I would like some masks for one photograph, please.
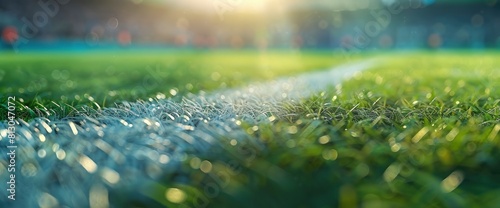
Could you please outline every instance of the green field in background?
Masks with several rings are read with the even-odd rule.
[[[115,102],[153,99],[184,95],[201,91],[210,91],[221,88],[238,86],[254,81],[268,80],[279,76],[292,75],[309,71],[325,69],[347,61],[343,55],[330,52],[298,52],[276,51],[265,52],[245,51],[224,51],[190,51],[168,52],[149,51],[137,52],[117,52],[69,53],[48,53],[2,54],[0,58],[0,101],[6,101],[6,96],[15,96],[23,102],[18,105],[26,106],[30,109],[20,108],[20,118],[33,118],[39,116],[49,117],[54,116],[59,117],[69,115],[73,112],[72,107],[79,107],[85,105],[94,108],[105,106],[114,106]],[[2,112],[6,109],[3,103]],[[1,120],[5,119],[2,113]]]

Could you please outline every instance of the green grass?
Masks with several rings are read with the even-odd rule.
[[[5,120],[7,96],[16,96],[18,101],[18,118],[29,119],[40,116],[49,117],[62,117],[71,115],[83,106],[88,106],[95,109],[105,106],[114,106],[114,102],[129,101],[134,101],[138,99],[146,100],[150,98],[166,98],[171,97],[175,94],[180,96],[201,91],[210,91],[220,88],[239,86],[247,82],[272,79],[278,76],[291,75],[308,71],[328,68],[345,61],[344,56],[326,52],[301,52],[274,51],[258,53],[254,51],[183,51],[161,52],[154,51],[132,52],[115,51],[84,53],[31,53],[19,54],[5,53],[0,56],[0,101],[3,105],[0,109],[0,120]]]
[[[343,84],[305,100],[299,105],[287,106],[292,116],[287,118],[259,124],[257,129],[243,122],[242,127],[247,130],[249,141],[261,141],[265,148],[251,142],[242,144],[231,145],[232,136],[222,136],[225,150],[205,155],[193,155],[187,160],[184,168],[178,171],[190,176],[190,180],[182,184],[171,184],[169,175],[164,183],[157,183],[153,191],[143,192],[150,200],[130,200],[137,205],[152,204],[176,205],[163,194],[173,186],[182,190],[188,197],[182,202],[189,206],[205,203],[212,207],[363,207],[495,207],[499,205],[500,183],[500,93],[499,53],[474,54],[464,53],[414,53],[392,56],[375,69],[366,72]],[[212,169],[207,173],[199,169],[199,161],[211,164]],[[208,193],[218,193],[211,199]]]
[[[378,67],[357,76],[351,80],[304,100],[300,104],[286,106],[290,116],[258,124],[258,128],[244,122],[240,125],[247,130],[247,142],[235,144],[231,135],[220,135],[222,149],[217,148],[204,155],[189,155],[182,168],[159,181],[145,181],[146,187],[137,187],[144,196],[131,197],[115,190],[110,190],[110,200],[117,200],[125,206],[135,205],[149,207],[159,205],[177,206],[181,203],[191,207],[200,203],[215,207],[484,207],[494,207],[499,204],[500,184],[500,54],[496,52],[473,53],[465,52],[421,52],[401,54],[389,54]],[[1,95],[16,95],[43,107],[53,107],[52,99],[59,104],[61,96],[66,96],[72,107],[89,103],[68,98],[79,94],[82,100],[92,96],[100,103],[106,98],[108,102],[153,97],[159,92],[166,94],[175,87],[180,94],[236,86],[255,80],[260,80],[322,68],[342,62],[342,57],[324,53],[293,54],[273,52],[261,57],[251,52],[236,54],[229,52],[205,53],[186,52],[179,54],[121,54],[112,60],[106,55],[95,54],[83,55],[30,55],[2,58],[0,69],[11,66],[19,66],[22,70],[3,75]],[[71,71],[70,78],[78,81],[78,88],[57,92],[59,84],[52,74],[55,69]],[[143,90],[133,88],[144,79],[145,66],[161,66],[151,77],[161,79],[161,85]],[[31,93],[28,89],[30,83],[40,83],[37,76],[45,76],[47,83]],[[188,178],[181,183],[172,183],[173,179],[182,176]],[[30,75],[37,66],[43,66],[39,75]],[[15,92],[18,86],[24,86],[26,94]],[[109,96],[110,90],[118,92],[114,97]],[[207,190],[215,195],[212,199],[207,194]],[[194,87],[188,89],[188,82]]]

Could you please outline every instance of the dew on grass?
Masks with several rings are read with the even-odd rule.
[[[250,127],[251,128],[247,128],[246,131],[247,134],[252,134],[256,132],[254,131],[252,131],[254,130]]]
[[[57,159],[62,160],[64,160],[66,156],[66,152],[64,150],[60,149],[56,151],[56,155]]]
[[[252,128],[252,132],[253,131],[255,132],[259,130],[259,127],[257,126],[253,126]]]
[[[165,164],[169,163],[170,159],[171,158],[167,155],[163,154],[161,155],[160,155],[158,160],[161,164]]]
[[[189,163],[191,167],[191,168],[195,169],[199,169],[201,164],[201,160],[197,157],[193,157],[190,161]]]
[[[82,155],[79,159],[78,161],[85,170],[90,173],[94,173],[97,169],[98,166],[97,165],[94,161],[87,156],[86,155]]]
[[[398,152],[401,148],[401,144],[397,143],[393,143],[395,144],[391,145],[391,151],[394,152]]]
[[[205,160],[201,162],[200,165],[200,170],[205,173],[207,173],[211,172],[212,168],[212,163],[206,160]]]
[[[40,123],[45,130],[46,130],[46,132],[50,134],[50,132],[51,134],[53,130],[52,129],[46,122],[42,121],[40,121]]]
[[[429,99],[433,96],[432,95],[431,93],[427,93],[426,96],[427,99]]]
[[[45,142],[46,140],[46,138],[44,134],[39,134],[39,139],[41,142]]]
[[[295,134],[299,131],[298,130],[297,126],[293,125],[295,126],[290,126],[287,128],[287,132],[290,134]]]
[[[143,122],[148,126],[152,126],[153,125],[153,121],[149,119],[143,119]]]
[[[115,184],[119,182],[120,180],[120,174],[114,170],[110,168],[104,167],[101,171],[101,176],[107,183],[111,184]]]
[[[453,172],[441,182],[441,188],[442,188],[444,192],[448,193],[453,191],[454,190],[461,184],[464,179],[464,174],[460,171],[455,171]]]
[[[52,151],[55,153],[59,150],[60,146],[58,143],[56,143],[52,145]]]
[[[338,158],[338,154],[337,150],[333,149],[325,149],[322,153],[322,157],[326,160],[336,160]]]
[[[323,135],[325,136],[321,136],[318,140],[320,144],[325,144],[329,142],[330,141],[330,137],[327,135]]]
[[[427,127],[423,127],[423,128],[419,130],[411,140],[413,143],[417,143],[431,130]]]
[[[108,90],[108,95],[112,97],[116,96],[117,94],[117,92],[113,90],[109,91]]]
[[[75,124],[74,123],[70,121],[69,124],[71,130],[74,135],[77,135],[78,133],[78,131]]]
[[[39,149],[37,153],[39,158],[44,158],[46,155],[46,151],[44,149],[40,149],[40,151]]]
[[[363,99],[364,97],[364,96],[363,92],[359,92],[361,93],[358,93],[357,97],[360,99]]]
[[[170,89],[169,93],[173,96],[176,96],[178,92],[177,91],[176,89]]]
[[[276,117],[275,116],[271,116],[267,119],[271,122],[272,122],[276,120]]]
[[[383,174],[384,179],[386,182],[391,183],[399,174],[401,170],[401,166],[399,164],[395,163],[393,164],[392,164],[387,168]]]
[[[177,203],[178,204],[184,202],[186,198],[186,194],[181,190],[177,188],[170,188],[166,190],[165,195],[166,199],[171,202],[173,203]]]

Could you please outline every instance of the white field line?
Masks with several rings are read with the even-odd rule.
[[[343,80],[347,79],[360,72],[373,66],[376,60],[372,59],[338,66],[328,70],[318,71],[303,74],[298,76],[286,77],[281,78],[267,82],[261,83],[256,83],[240,88],[216,91],[216,92],[194,98],[200,102],[215,103],[223,103],[230,108],[226,110],[231,118],[237,117],[252,118],[256,118],[261,115],[270,115],[281,116],[284,112],[281,108],[285,102],[295,102],[327,89],[328,87],[337,85]]]
[[[153,181],[164,175],[177,171],[188,154],[199,154],[223,142],[227,142],[228,138],[248,142],[256,142],[234,121],[241,120],[252,123],[256,122],[267,121],[269,116],[273,115],[279,118],[283,112],[282,104],[306,97],[325,89],[329,86],[338,84],[343,80],[374,65],[374,61],[370,60],[336,67],[330,70],[315,72],[293,77],[289,77],[236,89],[224,90],[183,99],[180,103],[168,99],[149,102],[126,102],[113,108],[104,108],[101,112],[53,121],[43,118],[27,122],[20,120],[16,130],[18,135],[17,144],[17,198],[15,204],[6,201],[8,192],[0,190],[0,207],[12,205],[16,207],[53,207],[56,202],[59,206],[86,207],[90,206],[88,196],[97,193],[89,193],[96,184],[104,184],[113,192],[126,190],[138,194],[137,187],[144,187],[144,181]],[[5,183],[9,176],[5,168],[8,163],[7,148],[0,148],[0,180]],[[7,124],[3,121],[0,125],[0,140],[2,147],[7,145]],[[187,180],[183,177],[174,180]]]
[[[338,66],[328,70],[318,71],[308,73],[297,76],[280,78],[269,82],[263,83],[252,84],[243,88],[220,91],[216,93],[216,96],[223,96],[235,99],[245,99],[249,97],[256,97],[263,98],[263,100],[277,101],[289,99],[298,99],[307,97],[314,93],[324,90],[328,87],[338,84],[343,80],[351,77],[355,74],[367,69],[373,65],[375,61],[373,60],[368,60],[364,61]]]

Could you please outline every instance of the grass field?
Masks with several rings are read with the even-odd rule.
[[[274,207],[328,207],[333,204],[342,207],[492,207],[499,205],[500,183],[498,177],[500,173],[500,91],[499,54],[443,53],[414,53],[394,56],[383,64],[343,84],[305,100],[298,106],[289,106],[290,117],[259,124],[256,129],[254,124],[242,124],[250,139],[262,142],[266,148],[250,143],[233,145],[231,136],[221,138],[226,144],[225,151],[207,155],[190,157],[182,171],[191,176],[189,182],[177,184],[159,183],[155,192],[144,192],[155,202],[136,200],[137,204],[158,202],[164,205],[172,205],[176,195],[169,201],[168,192],[179,189],[187,196],[184,202],[189,205],[206,203],[215,207]],[[207,189],[219,194],[213,199],[207,197]],[[200,161],[211,168],[209,173],[200,166]],[[213,188],[210,183],[220,185]],[[231,162],[237,161],[235,167]]]
[[[219,135],[220,145],[202,155],[188,155],[182,167],[173,173],[165,174],[160,181],[145,180],[150,186],[136,188],[142,196],[136,196],[122,190],[110,190],[110,199],[119,205],[155,206],[204,205],[211,207],[373,207],[493,207],[500,205],[500,91],[500,52],[473,53],[469,52],[415,52],[399,54],[385,54],[377,66],[347,81],[299,102],[285,106],[288,116],[276,118],[272,114],[267,122],[252,123],[234,120],[242,128],[239,134]],[[65,101],[77,109],[80,105],[110,106],[113,101],[146,99],[162,93],[167,97],[172,89],[180,95],[202,90],[209,91],[224,87],[240,86],[245,83],[324,68],[342,63],[345,58],[327,53],[290,54],[274,52],[259,56],[250,52],[234,54],[230,52],[202,53],[185,52],[178,54],[125,54],[110,60],[105,55],[31,55],[2,58],[0,67],[3,71],[1,94],[22,97],[25,105],[33,109],[39,106],[44,117],[54,114],[70,115],[69,111],[57,109],[55,105]],[[135,88],[148,77],[162,80],[154,85]],[[27,110],[23,116],[30,119],[40,114]],[[22,69],[12,74],[3,68],[14,66]],[[235,136],[246,138],[246,142],[237,142]],[[37,74],[29,71],[44,65]],[[68,87],[69,80],[76,82],[75,87]]]
[[[2,104],[0,119],[5,120],[6,100],[7,95],[16,95],[25,102],[17,104],[28,108],[20,108],[19,117],[29,119],[40,116],[47,117],[59,117],[69,115],[76,112],[82,106],[88,106],[95,109],[104,106],[114,106],[114,102],[142,100],[152,98],[164,99],[176,95],[180,96],[201,91],[211,91],[215,89],[235,87],[254,81],[268,80],[279,76],[290,75],[308,71],[325,69],[345,61],[344,57],[330,52],[276,52],[257,53],[250,51],[245,52],[219,51],[212,52],[206,51],[154,52],[109,52],[83,53],[51,53],[1,54],[0,59],[0,79],[1,83],[0,92]]]
[[[265,152],[260,152],[244,169],[243,174],[233,177],[235,188],[229,190],[221,202],[225,205],[235,206],[257,197],[262,206],[278,202],[285,206],[302,207],[326,207],[330,204],[338,204],[344,207],[405,207],[409,205],[413,207],[496,207],[500,202],[497,197],[500,192],[499,168],[500,138],[500,87],[499,54],[435,53],[417,53],[408,55],[393,56],[383,64],[323,94],[304,100],[301,105],[291,107],[290,112],[296,113],[285,121],[259,125],[258,131],[252,133],[253,137],[264,142],[267,148]],[[276,167],[276,177],[269,171]]]

